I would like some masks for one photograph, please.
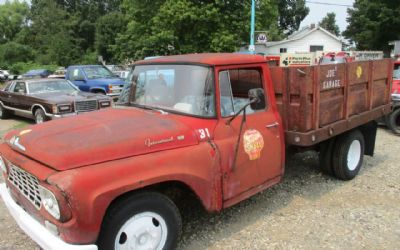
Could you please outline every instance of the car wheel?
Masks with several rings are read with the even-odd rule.
[[[35,115],[35,120],[36,124],[40,124],[48,120],[48,119],[44,112],[41,108],[38,108],[35,112],[34,117]]]
[[[9,118],[10,114],[11,113],[0,104],[0,119],[5,119]]]
[[[362,165],[363,161],[364,151],[365,147],[365,143],[364,138],[362,134],[359,130],[355,130],[348,133],[341,135],[337,140],[334,147],[333,152],[332,164],[333,168],[334,175],[339,179],[344,180],[350,180],[354,178],[358,173]]]
[[[129,197],[119,202],[112,207],[105,217],[99,237],[98,242],[99,250],[141,249],[174,249],[180,236],[182,224],[180,215],[177,207],[170,199],[163,195],[158,193],[147,192],[137,194]]]
[[[388,123],[389,128],[396,134],[400,134],[400,108],[396,108],[389,116]]]

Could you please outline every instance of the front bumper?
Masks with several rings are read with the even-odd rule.
[[[392,94],[392,100],[396,102],[400,102],[400,94]]]
[[[68,113],[66,114],[55,114],[57,115],[51,114],[46,114],[47,117],[51,119],[58,119],[68,117],[75,116],[79,113]]]
[[[21,229],[37,243],[41,247],[46,250],[48,249],[61,250],[96,250],[98,249],[96,245],[75,245],[69,244],[63,241],[59,238],[51,233],[41,224],[37,221],[19,206],[12,198],[4,183],[0,185],[0,194],[10,213],[14,218]]]

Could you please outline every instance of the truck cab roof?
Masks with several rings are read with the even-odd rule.
[[[201,54],[193,54],[181,55],[167,56],[161,57],[145,60],[139,61],[135,63],[136,65],[155,64],[201,64],[213,66],[219,65],[246,64],[261,63],[265,63],[266,61],[264,57],[260,55],[246,54],[222,53],[203,53]]]

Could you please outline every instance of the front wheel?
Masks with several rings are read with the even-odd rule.
[[[132,196],[121,201],[114,205],[107,214],[102,226],[102,229],[98,241],[99,250],[147,249],[162,249],[166,250],[170,249],[174,249],[180,236],[182,224],[180,215],[177,206],[167,197],[158,193],[141,193]]]
[[[332,164],[333,168],[334,175],[339,179],[344,180],[350,180],[354,178],[358,173],[362,165],[363,161],[364,151],[365,147],[365,143],[363,134],[359,130],[355,130],[348,133],[341,135],[337,140],[334,147],[333,152]]]
[[[391,130],[396,134],[400,134],[400,108],[396,108],[389,116],[388,121],[388,125]]]
[[[35,112],[35,114],[34,112],[35,120],[36,124],[40,124],[48,120],[47,116],[46,116],[44,111],[40,108],[38,108]]]

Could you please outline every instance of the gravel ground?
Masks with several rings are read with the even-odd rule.
[[[343,182],[322,174],[318,170],[318,159],[316,153],[309,153],[297,154],[288,160],[285,177],[283,182],[219,214],[207,214],[196,204],[186,207],[183,212],[184,225],[182,237],[178,249],[341,249],[400,249],[400,173],[399,169],[400,155],[400,138],[381,128],[378,133],[375,157],[364,157],[364,165],[357,178],[348,182]],[[4,204],[0,201],[0,249],[39,249],[16,225],[5,209]]]

